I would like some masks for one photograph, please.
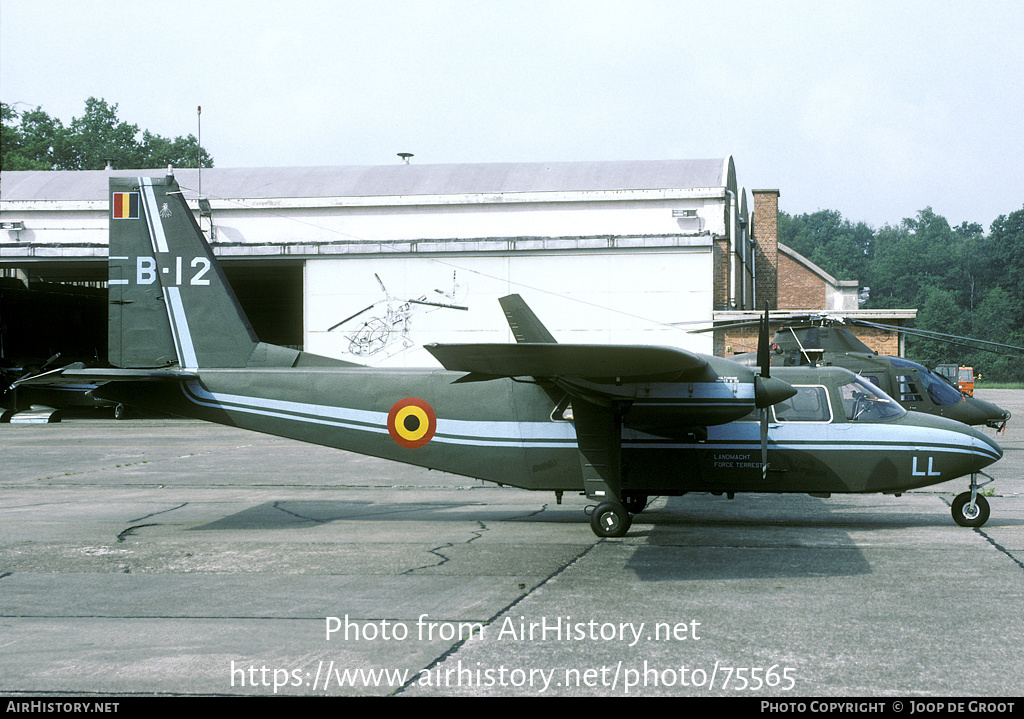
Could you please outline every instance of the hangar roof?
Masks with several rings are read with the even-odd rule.
[[[203,194],[216,198],[352,197],[469,194],[611,191],[664,189],[723,188],[736,192],[735,168],[731,157],[716,159],[692,160],[457,164],[401,164],[373,166],[238,168],[209,168],[202,171]],[[7,171],[0,174],[0,198],[6,201],[59,201],[106,200],[110,176],[163,176],[165,169],[143,170],[55,171]],[[181,187],[196,190],[199,184],[198,170],[182,168],[173,170]]]

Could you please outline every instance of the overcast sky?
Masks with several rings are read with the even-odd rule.
[[[202,143],[219,167],[389,164],[397,162],[396,152],[412,152],[416,163],[689,159],[734,156],[741,187],[780,189],[780,209],[795,215],[829,208],[874,227],[895,224],[929,206],[952,223],[977,222],[987,228],[996,217],[1024,208],[1024,2],[1017,0],[954,2],[904,0],[715,2],[496,1],[172,0],[3,0],[0,4],[0,98],[22,110],[38,107],[68,124],[91,95],[118,105],[118,118],[167,137],[197,133],[196,107],[202,105]]]

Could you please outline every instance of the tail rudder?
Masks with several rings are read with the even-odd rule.
[[[162,178],[110,178],[109,283],[110,292],[109,361],[119,367],[156,367],[176,363],[183,368],[214,367],[244,367],[259,342],[172,175]]]

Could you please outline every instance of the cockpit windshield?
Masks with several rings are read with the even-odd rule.
[[[893,420],[906,414],[906,410],[898,403],[887,395],[879,388],[862,377],[857,376],[850,382],[840,387],[840,394],[847,421],[854,422],[875,422]]]

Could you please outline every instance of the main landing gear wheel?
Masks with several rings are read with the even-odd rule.
[[[958,525],[966,527],[980,527],[984,525],[990,516],[990,508],[985,496],[977,495],[972,505],[971,498],[972,493],[968,491],[960,494],[954,500],[951,506],[952,515],[954,520]]]
[[[631,525],[631,516],[624,506],[616,502],[604,502],[596,507],[591,516],[591,526],[595,534],[600,537],[620,537],[625,535]]]

